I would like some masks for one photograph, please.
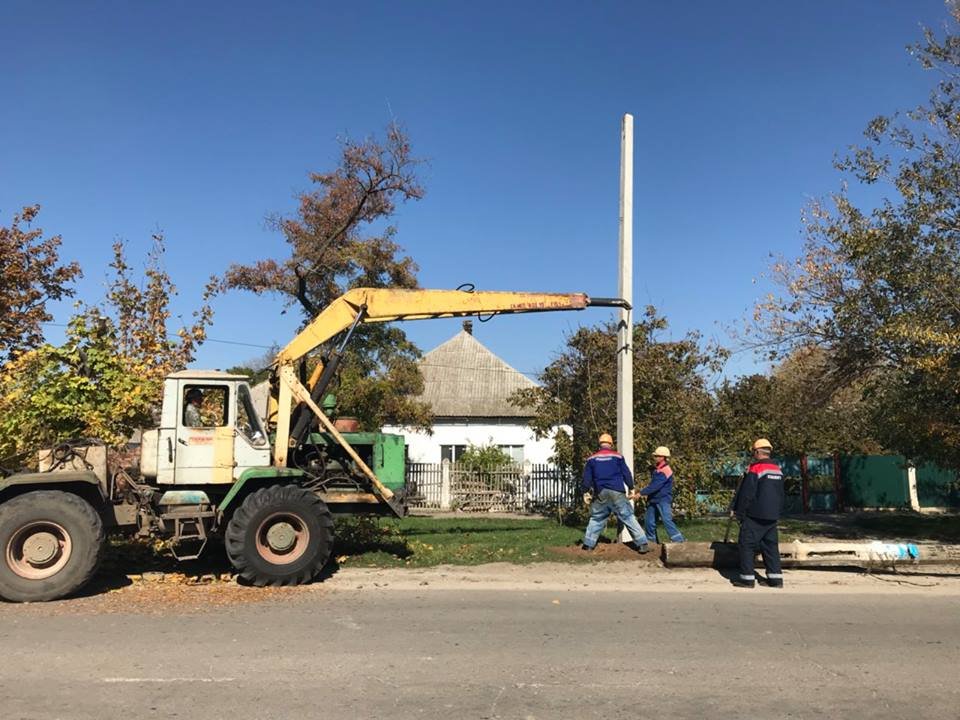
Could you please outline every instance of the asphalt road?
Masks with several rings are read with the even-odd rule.
[[[4,720],[112,718],[520,718],[865,718],[960,718],[960,603],[956,594],[838,592],[823,594],[771,590],[700,592],[696,589],[598,591],[595,587],[497,590],[472,587],[354,585],[342,577],[340,583],[267,603],[248,603],[187,612],[61,613],[62,608],[0,606],[0,715]]]

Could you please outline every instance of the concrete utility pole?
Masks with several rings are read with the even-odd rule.
[[[619,275],[618,296],[633,304],[633,284],[632,280],[633,246],[633,115],[625,114],[622,119],[619,218]],[[633,359],[632,336],[632,310],[620,309],[618,321],[617,364],[617,446],[631,471],[634,472],[633,427]],[[625,542],[633,540],[625,528],[621,528],[620,539]]]

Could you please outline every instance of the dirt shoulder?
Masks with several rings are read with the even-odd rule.
[[[913,567],[892,572],[866,571],[854,568],[819,570],[804,569],[784,570],[786,588],[781,592],[761,586],[750,592],[731,587],[729,579],[734,573],[704,568],[664,568],[656,558],[656,552],[643,557],[631,552],[626,559],[592,559],[582,563],[544,562],[523,565],[498,563],[470,566],[443,565],[429,568],[361,568],[341,567],[323,581],[300,587],[260,588],[242,586],[229,576],[190,577],[179,573],[151,573],[124,577],[124,583],[108,587],[92,585],[81,596],[54,602],[22,605],[0,602],[0,617],[108,614],[179,615],[221,611],[226,606],[256,604],[271,607],[307,601],[314,602],[328,594],[360,591],[373,594],[407,590],[419,592],[489,590],[508,592],[547,591],[562,593],[566,591],[712,594],[753,592],[774,595],[782,592],[808,595],[825,594],[907,594],[917,596],[960,596],[960,566]],[[618,550],[612,550],[610,556],[623,554]]]
[[[563,591],[586,588],[596,591],[675,592],[717,593],[748,592],[730,586],[730,573],[704,568],[665,568],[656,563],[640,560],[634,561],[599,562],[574,565],[548,562],[525,565],[498,563],[468,567],[458,566],[442,566],[420,569],[388,569],[344,568],[323,585],[331,590],[356,589],[445,590],[494,589],[506,591],[543,590]],[[810,570],[785,570],[785,592],[808,594],[835,593],[900,593],[960,596],[960,567],[938,566],[934,568],[913,568],[892,573],[867,572],[855,569]],[[773,594],[779,592],[761,586],[755,591]]]

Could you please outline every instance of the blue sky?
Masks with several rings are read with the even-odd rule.
[[[176,307],[185,313],[195,306],[206,278],[235,262],[286,256],[286,245],[263,221],[268,214],[292,212],[312,170],[330,169],[337,159],[337,136],[377,134],[393,118],[404,124],[424,165],[425,199],[399,208],[397,239],[419,265],[422,286],[555,291],[615,295],[616,281],[620,116],[635,115],[635,304],[653,303],[669,318],[673,337],[693,328],[724,341],[724,327],[737,324],[762,292],[770,253],[796,256],[802,243],[800,212],[810,199],[837,189],[840,178],[830,165],[835,153],[856,142],[870,117],[920,103],[934,77],[921,71],[904,48],[921,37],[920,24],[942,27],[947,15],[941,0],[817,0],[801,3],[759,2],[357,2],[7,2],[0,9],[5,48],[0,59],[0,223],[25,204],[42,204],[41,227],[63,236],[63,257],[80,260],[85,272],[77,296],[95,302],[101,294],[112,241],[122,237],[139,264],[158,228],[168,237],[167,266],[181,292]],[[262,353],[257,347],[290,339],[300,318],[274,300],[236,292],[217,299],[213,341],[202,347],[195,366],[226,368]],[[536,373],[562,348],[565,332],[611,317],[604,309],[578,313],[497,318],[475,328],[477,337],[520,371]],[[458,320],[407,324],[409,335],[426,351],[459,330]],[[756,368],[754,358],[741,353],[727,367],[730,375]],[[66,321],[70,307],[57,309],[57,323]]]

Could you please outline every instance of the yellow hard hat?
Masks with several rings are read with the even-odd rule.
[[[603,445],[604,443],[608,444],[612,446],[614,443],[612,436],[608,433],[603,433],[599,436],[598,443]]]
[[[652,453],[653,456],[660,456],[669,458],[671,455],[669,448],[665,446],[658,446]]]
[[[764,438],[760,438],[753,443],[752,450],[763,449],[773,450],[770,441]]]

